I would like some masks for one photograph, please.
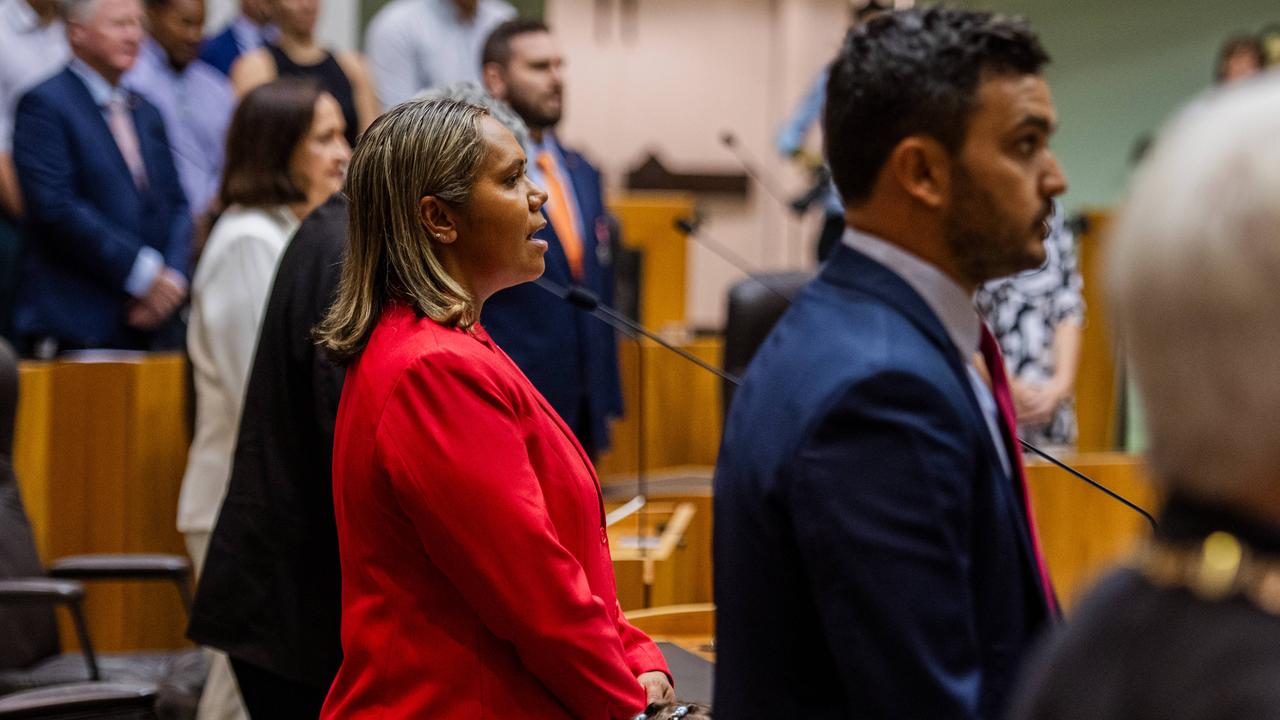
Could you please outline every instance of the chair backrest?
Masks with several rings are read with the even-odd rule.
[[[18,372],[16,355],[11,347],[0,338],[0,579],[44,576],[44,570],[37,553],[33,534],[21,498],[12,463],[13,433],[18,397]],[[0,670],[25,668],[60,651],[53,607],[41,605],[0,605]]]
[[[729,292],[725,331],[723,370],[735,376],[741,376],[759,347],[778,320],[789,306],[796,293],[813,279],[815,273],[804,271],[754,274],[734,285]],[[727,417],[735,389],[733,383],[722,381],[722,408]]]

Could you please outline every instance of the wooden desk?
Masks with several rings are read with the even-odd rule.
[[[19,401],[15,431],[15,471],[43,562],[67,555],[94,552],[166,552],[186,555],[184,545],[175,527],[177,501],[190,436],[185,411],[186,359],[179,354],[123,356],[104,362],[20,363]],[[90,582],[84,607],[92,638],[100,650],[182,647],[186,616],[171,583]],[[68,646],[74,646],[74,635],[66,625],[62,634]]]

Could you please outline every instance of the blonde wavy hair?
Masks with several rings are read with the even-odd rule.
[[[318,343],[329,351],[336,361],[346,363],[355,358],[364,348],[387,303],[403,301],[421,315],[449,326],[468,327],[476,322],[478,313],[473,298],[445,269],[420,215],[419,202],[424,196],[434,196],[458,209],[466,205],[487,150],[480,125],[488,111],[480,105],[439,98],[405,102],[382,115],[364,132],[352,156],[344,189],[349,201],[348,229],[349,241],[336,298],[314,333]]]

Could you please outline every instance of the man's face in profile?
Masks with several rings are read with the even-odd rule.
[[[513,37],[510,42],[511,58],[504,71],[504,78],[506,87],[505,99],[533,130],[553,127],[560,121],[563,104],[563,58],[552,36],[545,32],[528,32]]]
[[[1040,266],[1045,260],[1044,241],[1053,198],[1066,190],[1066,180],[1048,142],[1058,120],[1047,83],[1038,75],[1002,74],[987,76],[980,82],[965,139],[953,165],[951,199],[945,223],[947,245],[964,277],[975,284]]]

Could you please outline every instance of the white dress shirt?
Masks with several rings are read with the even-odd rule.
[[[44,26],[26,0],[0,0],[0,154],[11,154],[14,116],[18,101],[27,90],[61,70],[69,60],[70,54],[63,22],[56,19]]]
[[[193,278],[187,344],[194,375],[197,405],[195,432],[180,493],[177,527],[180,532],[211,532],[228,484],[246,386],[261,321],[278,261],[300,222],[288,207],[250,208],[234,205],[226,210],[214,225]]]
[[[464,21],[452,0],[393,0],[372,19],[366,32],[365,45],[380,103],[387,108],[408,100],[421,91],[463,81],[481,82],[481,58],[484,44],[491,32],[501,23],[515,17],[517,11],[504,0],[479,0],[474,17]]]
[[[974,306],[972,297],[957,283],[935,266],[898,246],[872,235],[849,228],[842,239],[845,244],[872,259],[900,277],[917,292],[940,321],[959,353],[968,373],[968,379],[977,399],[1004,471],[1012,478],[1011,467],[998,419],[998,409],[992,392],[972,362],[979,351],[982,321]]]

